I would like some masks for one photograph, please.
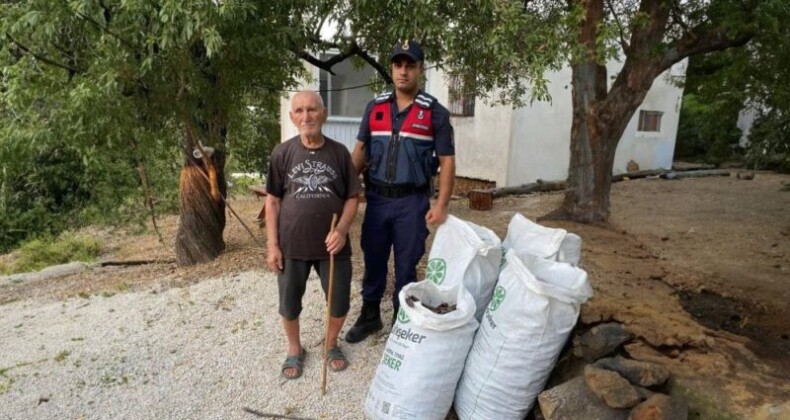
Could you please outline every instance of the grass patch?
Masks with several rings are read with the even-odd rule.
[[[1,270],[6,274],[37,271],[49,266],[75,261],[92,262],[97,259],[101,251],[101,244],[95,239],[86,235],[81,235],[71,232],[65,232],[56,238],[50,238],[44,237],[27,241],[18,249],[16,258],[10,263],[0,266]]]
[[[60,352],[52,359],[57,362],[61,362],[65,360],[70,354],[70,351],[66,350],[64,350]]]
[[[689,411],[688,420],[737,420],[739,417],[729,411],[719,402],[715,401],[712,397],[708,396],[684,386],[676,385],[673,390],[687,400],[689,407]]]
[[[7,376],[6,376],[4,372],[0,372],[0,395],[2,395],[10,390],[11,387],[13,382],[13,379]]]

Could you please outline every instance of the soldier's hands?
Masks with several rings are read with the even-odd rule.
[[[281,273],[283,269],[283,260],[281,251],[279,247],[275,246],[270,246],[268,250],[267,257],[267,265],[270,270],[275,273]]]
[[[440,225],[446,221],[448,213],[447,207],[443,206],[436,205],[429,209],[428,213],[426,214],[425,219],[428,224],[435,225]]]

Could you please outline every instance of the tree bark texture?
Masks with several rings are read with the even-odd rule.
[[[597,52],[596,41],[605,16],[603,0],[581,0],[586,14],[579,29],[579,41],[581,48],[572,62],[572,99],[573,109],[568,186],[561,209],[548,216],[584,222],[606,221],[609,217],[610,205],[609,197],[616,149],[627,125],[649,91],[655,78],[676,63],[692,55],[721,50],[745,44],[754,34],[748,33],[729,35],[724,27],[693,27],[667,45],[663,44],[672,7],[660,0],[641,0],[640,13],[648,19],[644,24],[633,25],[630,40],[621,39],[621,43],[626,59],[611,87],[607,86],[607,72]]]
[[[224,176],[224,169],[225,159],[223,153],[216,153],[207,159],[187,159],[182,170],[180,180],[180,221],[176,239],[176,258],[178,266],[186,266],[210,261],[216,258],[225,248],[223,233],[226,222],[225,205],[222,197],[226,196],[227,188]],[[205,161],[211,162],[206,169]]]

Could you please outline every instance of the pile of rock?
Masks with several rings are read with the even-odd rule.
[[[619,323],[607,323],[595,326],[588,331],[576,337],[573,342],[573,356],[585,362],[579,375],[540,394],[538,400],[541,413],[546,420],[582,418],[592,420],[627,419],[631,420],[688,419],[688,404],[681,398],[663,393],[668,387],[670,372],[664,367],[655,363],[633,360],[618,355],[614,357],[603,357],[616,353],[620,346],[633,338]]]

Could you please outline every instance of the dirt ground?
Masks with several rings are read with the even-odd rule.
[[[609,320],[621,321],[638,339],[625,348],[632,358],[662,362],[673,371],[677,388],[686,394],[699,418],[790,418],[790,301],[790,176],[759,172],[752,181],[731,176],[676,180],[644,179],[613,183],[611,221],[605,225],[590,225],[548,221],[540,223],[574,232],[583,238],[582,267],[588,272],[596,295],[582,308],[581,322],[588,324]],[[106,250],[103,261],[148,261],[143,265],[109,266],[61,279],[0,286],[0,304],[32,298],[61,299],[68,296],[116,293],[153,287],[176,287],[235,272],[264,269],[264,236],[254,220],[263,202],[250,196],[233,200],[230,204],[256,236],[254,240],[229,212],[225,237],[227,249],[215,262],[184,268],[175,266],[173,243],[178,221],[174,215],[158,220],[165,243],[160,243],[155,234],[134,235],[123,231],[89,231],[105,242]],[[562,192],[522,196],[508,196],[495,199],[493,211],[471,211],[465,198],[456,198],[451,205],[451,214],[489,228],[504,239],[511,216],[517,211],[534,220],[556,208],[562,199]],[[355,273],[361,273],[361,252],[358,247],[360,216],[353,231]],[[358,306],[352,306],[351,317],[355,317]]]

